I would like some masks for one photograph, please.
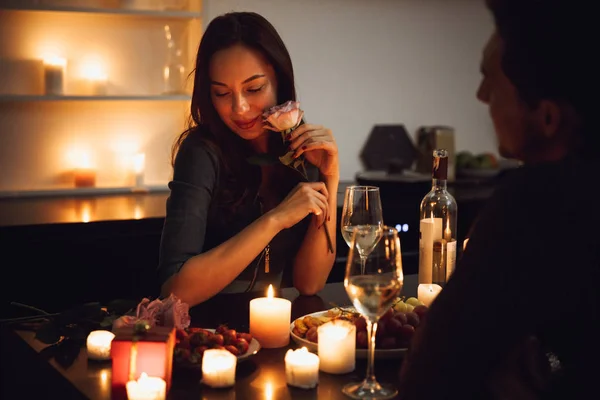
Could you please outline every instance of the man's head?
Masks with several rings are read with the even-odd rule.
[[[591,113],[599,88],[599,65],[590,52],[595,44],[596,37],[591,20],[592,11],[586,0],[487,0],[488,6],[492,12],[496,27],[484,50],[481,67],[483,78],[477,94],[479,99],[488,104],[498,139],[500,154],[506,157],[519,159],[528,162],[536,162],[558,160],[575,151],[592,147],[600,141],[591,129]]]

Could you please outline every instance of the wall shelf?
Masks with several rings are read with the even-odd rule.
[[[10,5],[3,5],[0,9],[4,10],[25,11],[58,12],[71,12],[97,14],[122,15],[146,17],[169,18],[200,18],[203,14],[199,11],[162,10],[148,10],[138,9],[116,8],[99,8],[87,7],[65,6],[43,5]]]
[[[191,100],[191,95],[117,95],[95,96],[73,95],[4,95],[0,94],[0,102],[27,102],[50,101],[187,101]]]
[[[129,194],[136,193],[154,193],[169,192],[168,185],[164,185],[149,185],[142,188],[128,187],[98,187],[76,188],[51,189],[45,190],[33,190],[11,191],[0,191],[0,199],[23,198],[62,197],[101,195]]]

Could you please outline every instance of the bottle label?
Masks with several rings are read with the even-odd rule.
[[[447,242],[446,247],[446,282],[450,277],[454,271],[456,262],[456,248],[457,240],[452,240]]]

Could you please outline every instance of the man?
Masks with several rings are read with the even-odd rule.
[[[481,67],[483,78],[476,97],[488,106],[495,130],[501,155],[523,161],[524,166],[507,176],[478,218],[467,247],[452,277],[432,305],[412,344],[401,370],[399,393],[402,400],[494,398],[505,399],[580,398],[589,390],[596,394],[595,381],[600,374],[600,332],[597,326],[600,309],[598,284],[600,276],[600,204],[590,192],[596,184],[600,161],[597,153],[600,133],[594,130],[592,118],[598,105],[600,65],[592,53],[598,48],[592,4],[584,0],[488,0],[487,5],[494,17],[496,29],[484,49]]]

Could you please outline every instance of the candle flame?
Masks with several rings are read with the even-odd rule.
[[[47,65],[65,67],[67,63],[66,59],[55,55],[50,55],[52,56],[44,57],[43,61],[45,65]]]
[[[274,292],[272,284],[270,284],[268,289],[267,292],[267,298],[272,299],[274,296]]]
[[[136,174],[144,171],[145,163],[145,154],[143,153],[138,153],[133,156],[133,165],[134,171]]]
[[[138,382],[142,382],[148,380],[148,375],[144,372],[143,371],[140,375],[139,379],[138,377]]]

